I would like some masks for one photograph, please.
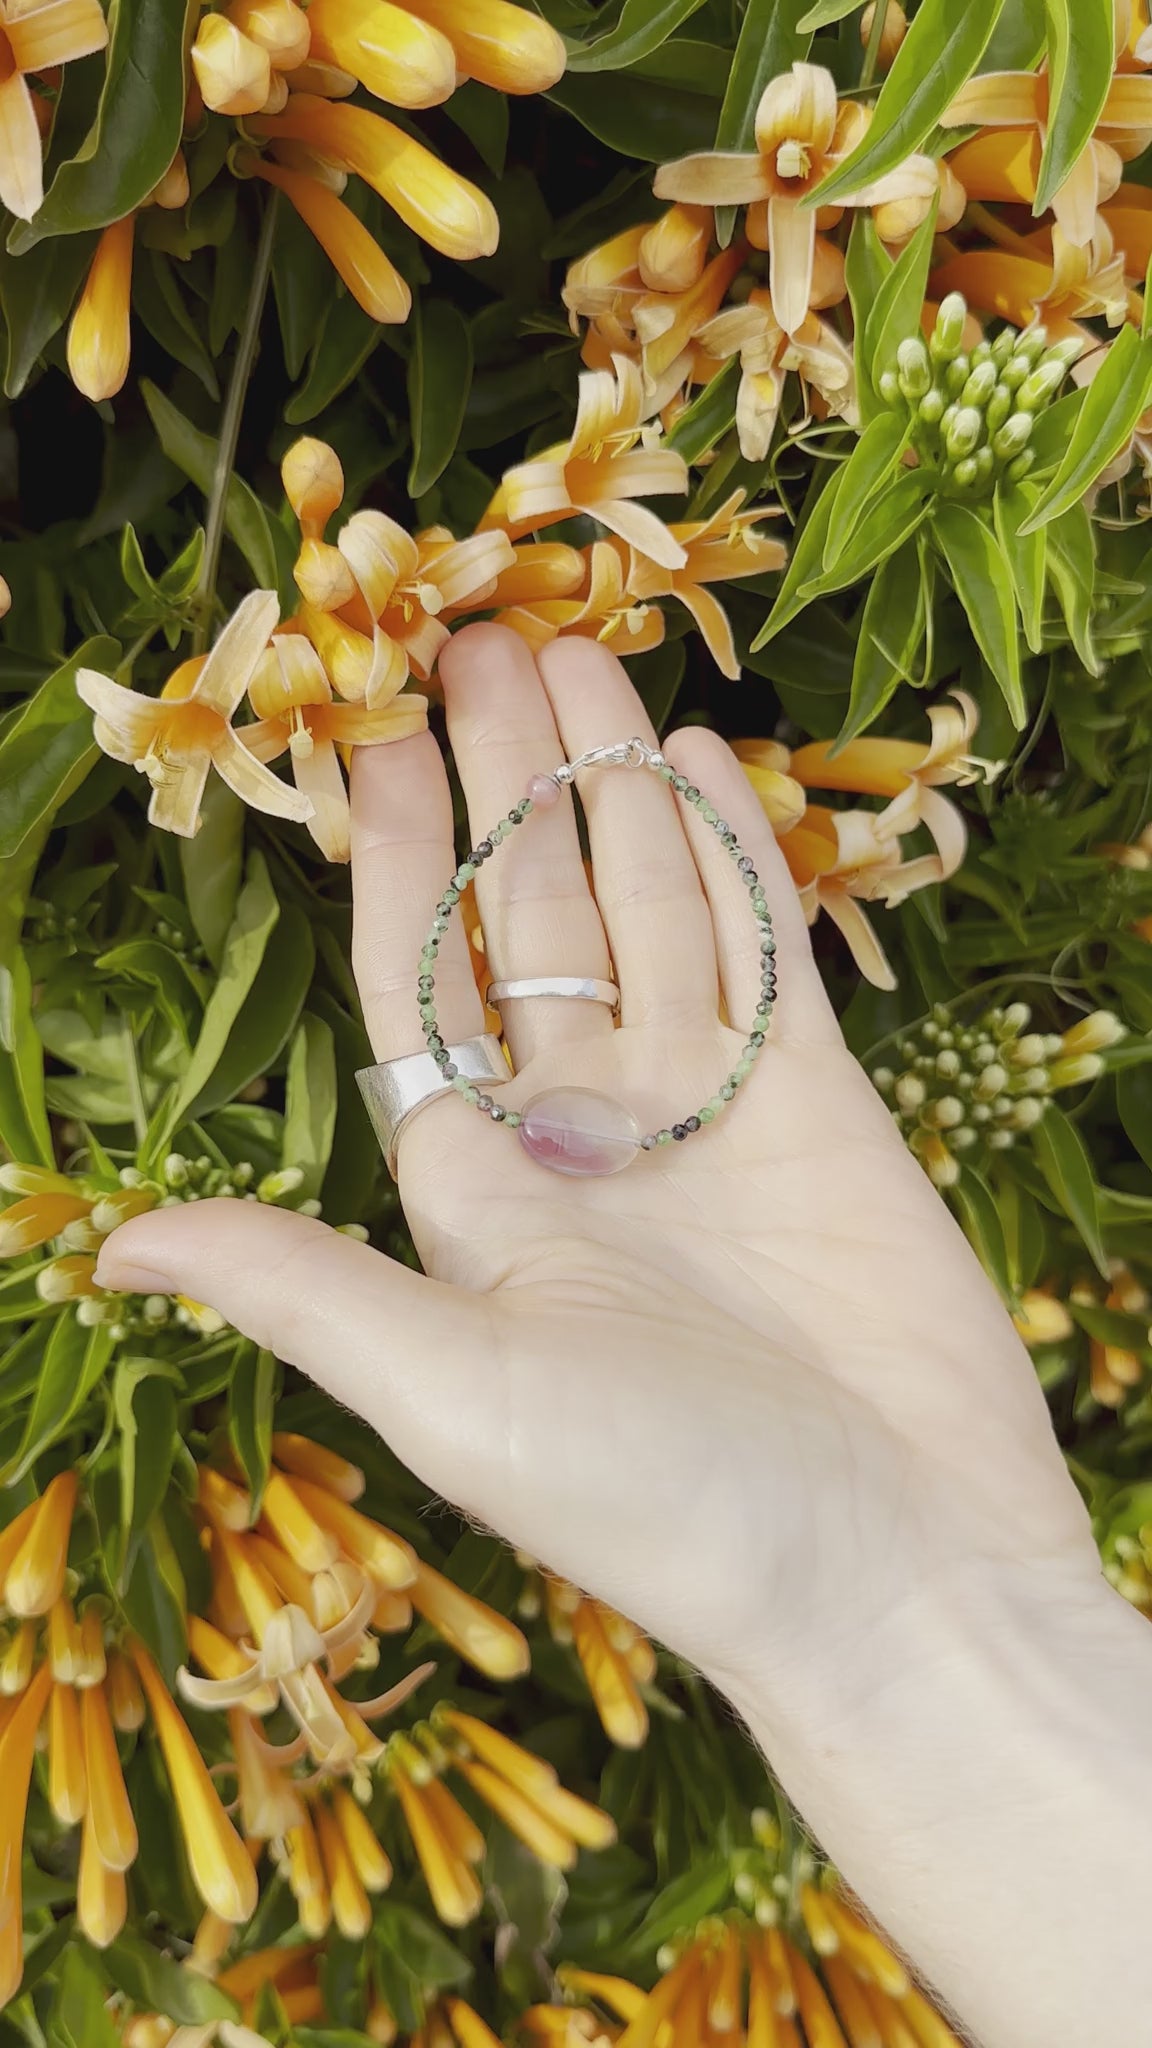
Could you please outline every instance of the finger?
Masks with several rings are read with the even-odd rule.
[[[417,995],[420,955],[440,898],[456,869],[451,794],[440,751],[433,735],[426,732],[392,744],[355,749],[351,774],[354,908],[353,963],[368,1030],[377,1059],[382,1061],[424,1050]],[[475,985],[463,926],[457,917],[443,938],[435,971],[438,1026],[449,1045],[479,1034],[484,1028],[482,1005]]]
[[[814,960],[803,908],[775,836],[737,758],[718,735],[702,727],[688,727],[671,736],[664,750],[670,763],[708,794],[753,862],[765,890],[777,943],[778,995],[773,1014],[772,1034],[811,1042],[840,1043],[840,1029]],[[761,972],[760,929],[749,904],[747,886],[717,836],[690,807],[685,806],[685,826],[709,901],[725,1001],[732,1023],[746,1029],[758,1005]]]
[[[240,1332],[307,1374],[340,1402],[367,1418],[407,1465],[431,1486],[474,1513],[489,1515],[498,1496],[506,1431],[485,1297],[435,1282],[312,1219],[255,1202],[217,1200],[148,1212],[113,1233],[99,1250],[98,1284],[118,1292],[183,1294],[212,1307]]]
[[[521,639],[507,628],[482,623],[462,630],[446,647],[440,660],[451,743],[465,791],[475,843],[526,793],[533,775],[547,774],[564,759],[564,751],[534,657]],[[609,978],[610,962],[604,928],[585,873],[572,799],[566,793],[552,810],[539,809],[481,870],[476,885],[487,955],[497,979],[558,975]],[[542,1049],[608,1035],[612,1028],[611,1014],[604,1005],[563,997],[535,997],[510,1000],[502,1009],[505,1034],[517,1067]]]
[[[605,923],[621,989],[623,1022],[699,1024],[715,1018],[718,1004],[715,949],[707,903],[671,790],[651,771],[592,767],[580,777],[579,792],[588,820],[596,894]],[[655,746],[655,733],[622,664],[602,645],[576,637],[555,642],[540,654],[540,669],[569,756],[636,736]]]

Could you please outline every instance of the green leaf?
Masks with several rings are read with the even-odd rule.
[[[315,959],[315,943],[309,919],[301,907],[292,903],[283,906],[274,942],[268,946],[249,996],[245,999],[212,1074],[186,1112],[190,1121],[204,1116],[223,1105],[234,1101],[243,1089],[270,1070],[290,1040],[310,988]]]
[[[836,749],[864,732],[882,710],[908,672],[924,635],[926,620],[924,573],[918,539],[909,539],[879,567],[870,588],[859,627],[848,711],[836,741]]]
[[[462,314],[448,301],[419,299],[412,324],[413,340],[408,366],[408,392],[413,452],[407,486],[410,498],[417,500],[439,479],[456,449],[471,387],[473,362],[470,333]]]
[[[958,11],[953,0],[924,0],[910,26],[875,105],[872,121],[860,145],[817,189],[813,201],[820,206],[854,192],[896,168],[925,142],[950,102],[977,67],[1002,11],[1004,0],[967,0]]]
[[[46,1348],[33,1402],[25,1422],[17,1449],[0,1469],[0,1486],[12,1485],[27,1473],[41,1453],[61,1437],[103,1377],[114,1347],[106,1325],[87,1330],[80,1324],[71,1308],[65,1308],[56,1320]]]
[[[203,1017],[201,1029],[180,1088],[168,1114],[165,1138],[172,1135],[206,1088],[222,1058],[232,1030],[255,983],[270,937],[282,913],[262,854],[254,850],[249,859],[247,878],[239,896],[225,944],[219,976]]]
[[[860,526],[833,570],[824,571],[820,565],[826,540],[826,531],[820,535],[818,556],[814,563],[815,543],[808,544],[808,526],[797,545],[776,606],[753,644],[753,652],[768,641],[792,617],[814,599],[860,582],[923,525],[931,502],[922,472],[910,472],[896,479],[875,516]],[[803,552],[802,571],[797,584],[786,592],[796,559]],[[837,514],[839,491],[836,505],[827,512],[829,520]],[[821,501],[829,495],[830,485]]]
[[[271,1465],[272,1438],[278,1373],[276,1359],[271,1352],[245,1343],[238,1352],[229,1387],[228,1431],[230,1444],[244,1475],[251,1497],[252,1521],[258,1516]]]
[[[329,297],[327,316],[313,346],[305,379],[284,408],[284,419],[290,424],[303,424],[313,419],[350,385],[378,346],[389,338],[388,330],[369,316],[347,293]]]
[[[1096,550],[1094,529],[1085,506],[1078,503],[1039,531],[1039,535],[1047,539],[1047,570],[1058,596],[1073,645],[1085,670],[1094,677],[1101,673],[1101,664],[1092,640],[1092,624],[1096,571]]]
[[[211,355],[185,304],[175,277],[171,258],[154,250],[144,250],[136,265],[133,280],[133,307],[150,333],[168,355],[191,371],[213,399],[219,400],[219,389]]]
[[[20,706],[0,737],[0,858],[16,853],[36,828],[53,817],[60,805],[78,788],[99,755],[92,738],[91,715],[76,694],[75,677],[80,667],[113,671],[121,656],[120,644],[104,635],[88,640]]]
[[[821,28],[838,22],[859,9],[862,0],[817,0],[817,4],[811,7],[797,25],[802,30],[813,34]]]
[[[51,2048],[119,2048],[120,2034],[108,2008],[108,1981],[101,1959],[86,1945],[74,1940],[64,1951],[54,1983],[47,2037]]]
[[[103,85],[96,120],[75,156],[60,166],[37,214],[30,222],[19,222],[9,236],[9,246],[16,254],[47,238],[108,226],[141,206],[168,168],[180,143],[186,102],[185,53],[199,15],[198,0],[113,0],[108,15],[109,40]]]
[[[1026,641],[1033,654],[1041,651],[1046,558],[1046,539],[1043,529],[1023,531],[1037,502],[1039,492],[1035,485],[1023,483],[1013,486],[1000,486],[995,493],[993,512],[997,540],[1009,567]]]
[[[309,1200],[318,1196],[332,1151],[337,1109],[337,1088],[335,1048],[331,1027],[318,1016],[305,1012],[293,1039],[288,1065],[283,1133],[282,1165],[300,1170],[304,1176],[299,1195]]]
[[[911,437],[911,421],[893,411],[885,411],[874,418],[864,429],[841,474],[835,517],[825,543],[823,565],[826,570],[834,570],[854,537],[861,520],[878,509],[876,503],[889,479],[893,476]]]
[[[444,107],[444,112],[470,140],[488,169],[497,178],[504,176],[509,136],[509,102],[506,95],[475,80],[469,80],[458,87]]]
[[[1108,1273],[1107,1258],[1101,1237],[1098,1212],[1098,1192],[1089,1155],[1077,1128],[1052,1101],[1033,1133],[1032,1140],[1034,1155],[1050,1191],[1063,1212],[1074,1225],[1098,1269],[1105,1278]]]
[[[8,339],[4,391],[9,398],[19,396],[44,349],[68,317],[94,253],[95,238],[91,235],[55,239],[18,258],[0,250],[0,306]]]
[[[277,219],[272,262],[272,279],[286,368],[292,380],[299,377],[309,353],[316,345],[332,302],[331,267],[323,250],[292,208],[281,208]]]
[[[1150,1355],[1149,1348],[1149,1329],[1147,1315],[1139,1316],[1124,1313],[1094,1304],[1070,1300],[1067,1307],[1079,1326],[1101,1343]]]
[[[1033,212],[1038,216],[1044,212],[1090,144],[1113,79],[1114,8],[1111,0],[1047,0],[1047,51],[1049,82],[1048,116]]]
[[[907,243],[898,258],[879,283],[866,318],[862,343],[857,345],[857,357],[862,359],[865,375],[862,404],[862,418],[879,413],[881,402],[876,395],[882,371],[894,366],[900,342],[920,333],[920,321],[932,254],[937,207],[934,203],[928,216]]]
[[[201,805],[201,826],[194,838],[179,840],[179,857],[188,909],[195,931],[214,967],[219,967],[235,910],[243,870],[244,804],[220,778],[214,777],[208,782]]]
[[[112,1385],[113,1409],[119,1428],[120,1474],[120,1525],[123,1543],[121,1564],[130,1557],[133,1541],[159,1507],[168,1487],[176,1450],[177,1414],[173,1381],[179,1382],[179,1371],[156,1360],[138,1356],[121,1356],[117,1361]]]
[[[149,379],[141,379],[140,390],[164,452],[202,492],[206,499],[211,494],[217,459],[217,442],[194,426]],[[243,478],[233,474],[227,490],[225,522],[228,533],[245,558],[259,588],[278,589],[281,576],[268,518],[263,506]]]
[[[800,25],[806,0],[748,0],[715,133],[714,148],[718,151],[745,152],[755,147],[755,115],[764,89],[771,80],[807,57],[812,35]],[[731,242],[737,215],[735,207],[724,207],[716,212],[717,236],[723,248]]]
[[[1016,1296],[1012,1284],[1011,1267],[1004,1229],[993,1193],[981,1175],[965,1163],[958,1181],[952,1191],[965,1233],[988,1275],[1010,1309],[1016,1307]]]
[[[568,72],[592,72],[621,69],[642,59],[658,47],[704,4],[704,0],[626,0],[620,18],[614,29],[587,44],[569,39]]]
[[[755,653],[803,609],[808,600],[806,594],[807,587],[822,574],[824,556],[844,472],[843,465],[833,471],[810,506],[805,522],[797,534],[772,612],[752,643],[751,652]]]
[[[638,90],[636,80],[626,74],[609,72],[592,76],[566,75],[545,96],[573,116],[584,128],[619,155],[656,164],[710,148],[715,120],[714,103],[707,95],[672,86],[662,87],[657,93]]]
[[[1142,340],[1133,327],[1125,326],[1110,346],[1105,363],[1084,394],[1072,434],[1056,473],[1041,496],[1025,531],[1050,521],[1080,503],[1097,478],[1126,445],[1140,417],[1152,400],[1152,340]]]
[[[867,322],[881,290],[894,267],[893,261],[878,237],[871,211],[857,208],[854,215],[845,260],[845,276],[852,316],[857,396],[862,420],[866,421],[879,411],[881,402],[872,379],[866,345]]]
[[[472,1965],[439,1928],[414,1908],[391,1899],[381,1901],[377,1909],[375,1927],[377,1938],[401,1957],[407,1967],[423,1985],[436,1988],[462,1985],[472,1974]]]
[[[126,1587],[121,1596],[121,1605],[127,1620],[155,1657],[171,1690],[175,1687],[175,1673],[185,1658],[187,1649],[186,1613],[187,1601],[184,1575],[161,1515],[154,1516],[137,1547]]]
[[[1117,1108],[1124,1131],[1146,1165],[1152,1170],[1152,1072],[1146,1067],[1131,1066],[1121,1070],[1116,1079]]]
[[[121,1933],[102,1953],[103,1966],[114,1985],[141,2010],[162,2014],[181,2026],[199,2026],[239,2017],[235,2002],[209,1978],[184,1966],[151,1944],[142,1935],[129,1929]]]
[[[970,507],[940,499],[932,514],[932,531],[981,652],[996,680],[1017,730],[1023,729],[1027,715],[1021,672],[1016,601],[1009,574],[1000,555],[990,524]]]
[[[705,384],[700,393],[677,417],[666,440],[666,445],[678,453],[690,464],[698,462],[735,423],[737,398],[742,374],[738,359],[733,358]]]
[[[27,1164],[40,1163],[51,1168],[55,1162],[53,1140],[45,1103],[43,1047],[33,1020],[33,994],[31,977],[25,952],[14,944],[0,960],[0,1135],[11,1157]]]

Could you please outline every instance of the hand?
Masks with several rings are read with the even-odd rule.
[[[421,1109],[400,1141],[400,1191],[427,1279],[312,1221],[256,1204],[207,1204],[153,1212],[123,1227],[100,1254],[101,1282],[201,1298],[363,1415],[428,1484],[700,1665],[722,1687],[740,1692],[768,1672],[768,1722],[816,1712],[868,1677],[869,1644],[879,1620],[986,1562],[1041,1564],[1080,1584],[1096,1580],[1097,1558],[1028,1358],[971,1251],[844,1044],[815,967],[800,906],[778,847],[738,764],[719,738],[698,727],[679,732],[665,751],[727,816],[762,877],[776,924],[780,994],[767,1045],[751,1078],[715,1125],[606,1179],[564,1179],[532,1163],[516,1140],[452,1095]],[[758,930],[731,860],[701,821],[650,773],[603,767],[581,775],[596,883],[586,880],[571,798],[532,816],[481,871],[476,887],[494,975],[615,974],[622,991],[621,1029],[602,1006],[554,997],[509,1003],[504,1016],[517,1076],[501,1098],[514,1104],[559,1081],[600,1089],[631,1105],[647,1130],[689,1113],[712,1094],[742,1048],[759,987]],[[476,839],[565,755],[652,729],[621,665],[598,644],[558,641],[536,662],[513,633],[483,624],[458,634],[441,659],[450,733]],[[422,1050],[415,990],[419,950],[455,861],[448,778],[428,734],[357,754],[354,766],[355,970],[377,1058]],[[449,1043],[484,1028],[459,917],[440,955],[436,1000]]]

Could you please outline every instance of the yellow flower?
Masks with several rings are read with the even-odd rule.
[[[570,1869],[576,1862],[579,1848],[604,1849],[616,1841],[616,1826],[608,1814],[564,1789],[552,1768],[507,1738],[491,1741],[493,1732],[467,1716],[442,1707],[435,1717],[436,1729],[447,1738],[446,1764],[460,1772],[473,1791],[540,1860],[557,1869]]]
[[[293,93],[282,114],[255,117],[250,124],[253,135],[306,143],[322,157],[364,179],[416,233],[444,255],[463,261],[493,253],[499,240],[499,223],[494,207],[484,194],[438,160],[426,147],[382,117],[366,109],[329,102],[313,94]]]
[[[345,286],[369,317],[383,324],[403,324],[411,309],[411,294],[407,284],[378,243],[348,205],[318,178],[276,163],[251,151],[240,151],[234,160],[234,168],[259,178],[283,192],[324,251]]]
[[[120,391],[128,374],[131,348],[130,313],[133,244],[136,217],[133,212],[104,229],[68,330],[67,355],[69,373],[78,390],[94,402],[107,399]]]
[[[340,67],[358,80],[373,96],[406,109],[426,108],[445,102],[456,88],[456,56],[448,39],[409,8],[392,4],[392,0],[310,0],[307,17],[313,58]]]
[[[587,579],[587,561],[584,553],[566,544],[532,541],[512,548],[512,561],[499,575],[482,600],[483,608],[504,611],[522,606],[533,607],[559,599],[572,598],[583,589]],[[468,599],[457,605],[446,605],[440,616],[447,623],[480,608],[480,600]]]
[[[107,24],[98,0],[32,0],[0,0],[0,200],[17,218],[32,219],[43,201],[42,145],[33,96],[26,75],[49,70],[107,47]]]
[[[69,1540],[77,1491],[77,1474],[69,1470],[56,1474],[36,1503],[15,1518],[0,1535],[0,1583],[4,1605],[19,1618],[46,1616],[63,1592]]]
[[[190,838],[199,827],[201,798],[212,766],[241,799],[269,814],[301,822],[311,815],[309,800],[281,782],[246,749],[231,723],[276,624],[279,606],[274,592],[256,591],[243,600],[208,656],[182,663],[169,678],[158,700],[143,697],[102,674],[82,667],[75,682],[79,696],[95,714],[94,737],[105,753],[135,766],[153,784],[148,814],[151,823]]]
[[[77,1880],[77,1924],[85,1937],[94,1947],[107,1948],[122,1930],[127,1916],[127,1889],[123,1872],[108,1866],[100,1855],[95,1828],[90,1816],[86,1814],[83,1822]]]
[[[938,297],[960,290],[970,303],[985,312],[995,312],[1021,329],[1037,319],[1053,343],[1074,334],[1088,339],[1080,321],[1102,314],[1114,327],[1124,320],[1138,297],[1125,286],[1126,252],[1116,252],[1109,216],[1099,213],[1089,239],[1080,245],[1069,240],[1058,221],[1026,237],[1001,228],[999,247],[970,249],[952,256],[933,273],[930,287]],[[1146,217],[1152,230],[1151,212]]]
[[[781,570],[788,554],[782,543],[756,531],[757,523],[770,515],[770,508],[760,507],[740,511],[744,492],[736,491],[706,520],[672,525],[669,530],[685,552],[685,566],[669,572],[633,550],[627,580],[629,590],[638,597],[674,596],[688,609],[717,667],[731,679],[739,678],[740,668],[727,615],[706,585]]]
[[[961,145],[948,160],[971,198],[1035,200],[1041,151],[1049,117],[1049,79],[1045,72],[998,72],[970,78],[940,119],[944,128],[976,126],[994,131]],[[1052,200],[1052,212],[1070,242],[1081,246],[1092,240],[1098,208],[1118,189],[1123,159],[1139,156],[1152,138],[1152,77],[1117,75],[1106,99],[1094,134]]]
[[[576,634],[615,644],[617,653],[638,654],[663,642],[665,624],[660,611],[637,601],[637,594],[627,583],[619,544],[603,541],[594,543],[587,552],[586,594],[562,598],[549,598],[508,608],[498,613],[499,622],[512,627],[536,652],[561,635]]]
[[[223,1808],[209,1771],[153,1660],[140,1643],[132,1643],[132,1655],[161,1746],[194,1882],[203,1900],[222,1920],[239,1924],[250,1918],[257,1903],[257,1885],[253,1864]]]
[[[317,652],[301,634],[274,635],[271,648],[262,658],[247,692],[258,722],[241,730],[244,744],[260,761],[271,761],[288,748],[295,784],[312,806],[307,829],[328,860],[347,863],[351,856],[351,815],[337,749],[391,742],[426,729],[428,703],[422,696],[404,695],[371,706],[333,703],[331,686]]]
[[[1023,1342],[1030,1348],[1064,1341],[1073,1335],[1076,1327],[1065,1303],[1045,1288],[1029,1288],[1020,1293],[1018,1312],[1012,1317],[1015,1327]]]
[[[602,1724],[610,1739],[621,1748],[641,1748],[649,1732],[648,1714],[638,1688],[655,1677],[655,1656],[650,1644],[629,1622],[602,1603],[588,1599],[577,1588],[548,1576],[544,1579],[549,1627],[556,1642],[573,1644]]]
[[[463,1658],[494,1680],[507,1681],[523,1675],[529,1668],[530,1656],[527,1641],[518,1626],[451,1582],[418,1559],[415,1578],[407,1591],[412,1605]]]
[[[430,1764],[409,1738],[393,1736],[388,1746],[386,1768],[438,1916],[448,1926],[463,1927],[476,1917],[484,1897],[473,1867],[484,1859],[486,1845],[482,1834],[452,1795],[433,1775]]]
[[[789,333],[798,329],[809,311],[817,226],[831,225],[840,217],[841,207],[817,209],[803,203],[825,177],[849,156],[867,129],[870,111],[853,101],[839,102],[833,76],[821,66],[798,62],[766,86],[756,114],[756,154],[702,153],[659,168],[653,187],[659,197],[705,205],[745,204],[766,207],[766,240],[770,255],[770,291],[778,319]],[[934,166],[929,177],[924,159],[911,158],[902,166],[853,195],[844,204],[876,207],[896,201],[913,202],[905,233],[927,214],[938,187]]]
[[[636,502],[641,496],[685,492],[689,486],[686,464],[677,453],[660,445],[660,427],[648,421],[641,373],[636,365],[621,356],[614,358],[614,371],[594,371],[581,374],[577,415],[570,441],[509,470],[481,525],[486,529],[501,525],[518,537],[582,511],[667,568],[682,568],[685,556],[663,522],[647,507]]]
[[[713,211],[709,207],[676,204],[672,206],[653,224],[638,230],[637,265],[642,284],[651,292],[684,293],[699,281],[704,269],[713,228]]]
[[[53,1686],[48,1664],[42,1663],[0,1731],[0,1781],[5,1789],[0,1805],[0,2007],[6,2006],[19,1987],[23,1969],[22,1900],[23,1833],[37,1734]]]
[[[104,1866],[112,1872],[125,1872],[136,1859],[138,1837],[119,1758],[110,1702],[104,1683],[86,1688],[79,1694],[85,1772],[88,1790],[87,1819],[95,1850]]]
[[[0,1165],[0,1189],[24,1197],[0,1212],[0,1258],[14,1257],[38,1248],[61,1235],[68,1225],[89,1217],[95,1199],[78,1180],[47,1169],[11,1164]]]
[[[294,70],[308,58],[310,44],[309,15],[293,0],[228,0],[225,12],[231,23],[250,40],[266,51],[273,69],[282,72]]]
[[[907,33],[907,18],[899,0],[884,0],[884,19],[880,32],[879,66],[886,73],[891,67]],[[859,33],[862,46],[867,50],[872,34],[878,0],[870,0],[860,19]]]
[[[565,44],[558,32],[536,14],[507,0],[405,0],[406,11],[434,26],[447,37],[453,49],[458,73],[511,96],[546,92],[563,74],[566,62]]]

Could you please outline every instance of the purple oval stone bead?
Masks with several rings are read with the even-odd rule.
[[[638,1156],[642,1132],[636,1119],[621,1103],[596,1091],[579,1087],[560,1087],[545,1091],[531,1099],[524,1109],[518,1135],[525,1150],[539,1164],[564,1175],[579,1177],[603,1177],[619,1172]]]

